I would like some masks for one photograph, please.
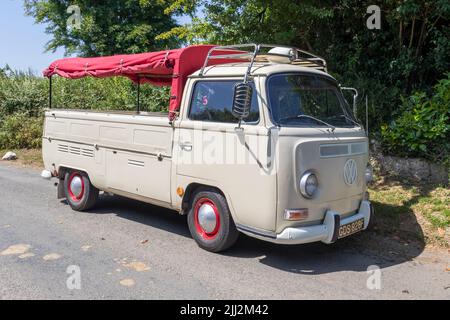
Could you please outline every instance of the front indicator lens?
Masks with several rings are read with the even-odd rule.
[[[308,217],[308,210],[307,208],[304,208],[300,209],[285,209],[284,215],[284,219],[287,220],[293,221],[306,220]]]
[[[317,190],[318,186],[318,182],[317,178],[313,173],[309,172],[306,172],[302,177],[300,181],[300,191],[303,196],[307,198],[312,198]]]

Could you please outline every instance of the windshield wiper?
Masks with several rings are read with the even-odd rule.
[[[327,126],[334,132],[336,128],[336,127],[324,121],[319,119],[312,116],[307,115],[303,114],[299,114],[301,115],[291,116],[279,119],[278,122],[280,122],[284,120],[289,120],[303,118],[303,117],[314,120]]]
[[[357,122],[348,116],[344,114],[340,115],[336,117],[343,117],[347,120],[351,121],[354,124],[359,127],[361,127],[361,124]]]

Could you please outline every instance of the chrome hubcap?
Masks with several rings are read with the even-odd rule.
[[[213,208],[210,204],[202,204],[198,210],[198,221],[202,229],[207,233],[211,233],[215,230],[217,222],[216,215]]]
[[[83,192],[82,181],[81,177],[77,176],[74,176],[70,182],[70,189],[73,195],[77,198],[81,197]]]

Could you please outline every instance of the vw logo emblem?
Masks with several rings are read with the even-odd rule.
[[[347,160],[344,166],[344,182],[348,185],[352,185],[355,183],[357,176],[357,165],[355,161],[356,160],[350,159],[348,160]]]

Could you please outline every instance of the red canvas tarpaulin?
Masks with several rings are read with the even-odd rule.
[[[57,75],[67,78],[75,79],[88,76],[101,78],[115,76],[125,76],[137,83],[149,83],[160,86],[171,86],[171,93],[169,109],[169,116],[172,120],[176,115],[179,108],[185,83],[188,76],[203,66],[206,57],[209,51],[215,45],[197,45],[179,49],[146,53],[87,58],[67,58],[54,61],[44,72],[44,76],[49,77]],[[226,59],[214,59],[208,65],[233,62],[237,60]],[[214,56],[222,53],[219,51],[215,51]]]

